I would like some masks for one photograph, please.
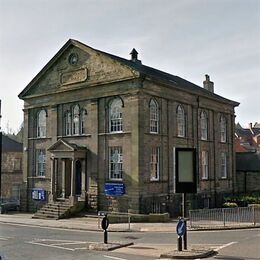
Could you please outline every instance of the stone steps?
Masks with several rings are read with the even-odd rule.
[[[68,211],[69,211],[72,206],[73,205],[70,205],[68,201],[57,201],[59,202],[55,202],[49,203],[45,205],[34,214],[32,218],[45,219],[56,219],[63,218]]]

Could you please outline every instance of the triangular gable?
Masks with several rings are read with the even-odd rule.
[[[83,83],[84,83],[84,86],[102,83],[106,82],[110,82],[139,77],[138,71],[117,59],[114,56],[90,47],[78,41],[70,39],[64,45],[57,53],[43,68],[33,79],[19,95],[19,98],[23,99],[29,96],[34,96],[53,93],[70,89]],[[77,65],[73,66],[69,63],[69,55],[75,52],[80,60],[80,61]]]
[[[76,150],[74,146],[68,143],[61,139],[60,139],[50,147],[49,146],[48,151],[52,152],[55,151],[74,151]]]

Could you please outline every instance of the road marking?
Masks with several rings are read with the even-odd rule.
[[[127,260],[127,259],[115,257],[113,256],[103,255],[103,257],[112,259],[121,260]]]
[[[81,244],[85,244],[88,242],[64,242],[66,243],[61,243],[49,244],[53,246],[58,245],[62,245],[60,246],[65,245],[70,245]]]
[[[228,243],[216,248],[217,251],[227,247],[234,244],[238,243],[239,242],[234,242],[236,241]]]
[[[7,241],[8,239],[9,238],[0,237],[0,240]]]
[[[75,229],[63,227],[58,227],[42,226],[30,224],[15,223],[7,222],[2,222],[0,219],[0,224],[7,225],[19,226],[26,227],[36,228],[49,229],[60,230],[67,231],[78,232],[93,233],[100,232],[103,230],[91,230]]]
[[[45,243],[31,242],[26,242],[30,244],[43,246],[47,247],[51,247],[55,248],[68,250],[71,251],[75,251],[75,249],[74,249],[63,247],[53,245],[43,244]]]

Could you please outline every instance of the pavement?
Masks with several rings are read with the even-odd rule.
[[[0,223],[16,224],[49,228],[56,228],[102,232],[101,223],[101,218],[85,216],[67,219],[52,220],[46,219],[32,219],[33,214],[23,213],[0,214]],[[173,248],[168,245],[157,246],[152,244],[150,248],[143,248],[137,245],[126,243],[111,243],[113,244],[96,243],[88,246],[88,250],[102,250],[104,251],[118,249],[123,251],[128,250],[134,253],[140,249],[143,254],[152,254],[156,257],[171,259],[191,259],[204,258],[217,253],[212,248],[194,247],[190,246],[188,250],[177,251],[177,248]],[[108,228],[108,232],[172,232],[176,233],[176,229],[177,219],[171,222],[161,223],[124,223],[110,224]]]

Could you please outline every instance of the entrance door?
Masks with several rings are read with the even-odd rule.
[[[71,193],[71,160],[67,159],[66,158],[65,165],[65,197],[69,197]]]
[[[76,178],[75,182],[76,180],[75,186],[76,184],[75,190],[75,194],[77,195],[81,195],[82,179],[82,166],[80,161],[76,161]]]

